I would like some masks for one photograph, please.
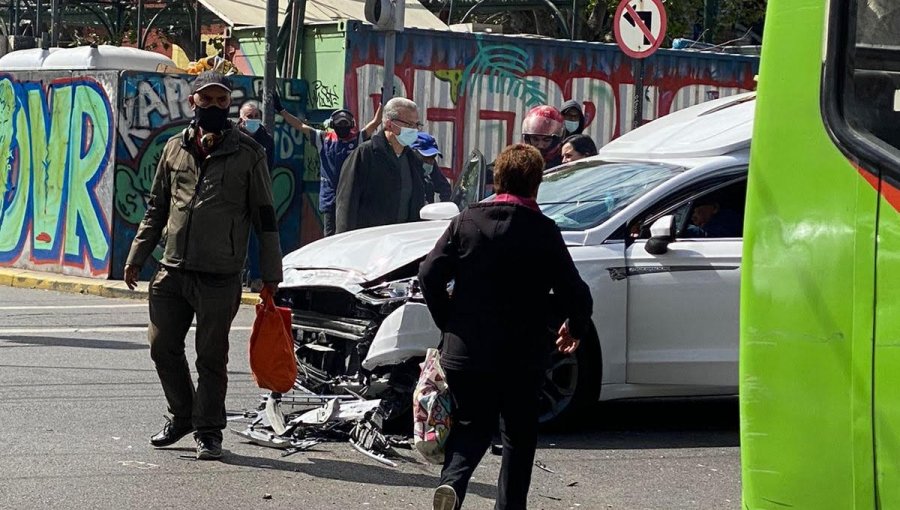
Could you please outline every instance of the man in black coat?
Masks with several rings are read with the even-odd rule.
[[[398,97],[388,101],[383,108],[384,128],[354,150],[343,165],[337,191],[336,208],[336,234],[362,228],[415,221],[419,220],[419,211],[424,205],[423,162],[410,147],[417,139],[420,124],[417,105],[410,100]]]

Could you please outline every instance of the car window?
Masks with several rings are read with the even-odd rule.
[[[601,224],[638,198],[681,172],[682,168],[676,166],[644,162],[629,162],[621,163],[590,161],[545,174],[537,198],[538,203],[543,213],[555,221],[561,230],[584,230]]]
[[[729,238],[742,237],[742,231],[746,190],[746,177],[735,180],[734,176],[724,176],[709,180],[672,194],[649,209],[647,213],[633,221],[629,230],[631,239],[648,239],[650,235],[650,226],[662,215],[673,215],[677,238]]]

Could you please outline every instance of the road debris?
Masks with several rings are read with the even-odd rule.
[[[410,448],[408,438],[384,435],[382,428],[386,413],[381,399],[369,400],[352,391],[345,395],[317,395],[303,389],[287,395],[276,393],[263,396],[258,411],[230,412],[230,421],[244,421],[250,423],[242,430],[230,429],[233,433],[256,445],[281,450],[284,457],[309,450],[322,442],[337,441],[348,441],[355,450],[380,463],[393,467],[398,467],[389,457],[397,456],[393,448]],[[302,408],[286,414],[283,407]]]
[[[536,460],[534,464],[537,467],[549,473],[551,473],[555,474],[555,471],[552,470],[547,467],[544,463],[539,460]]]

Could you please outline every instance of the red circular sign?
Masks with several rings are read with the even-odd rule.
[[[624,53],[630,57],[639,59],[648,57],[654,53],[661,45],[665,36],[667,21],[666,12],[661,0],[622,0],[617,8],[613,22],[614,33],[617,43]]]

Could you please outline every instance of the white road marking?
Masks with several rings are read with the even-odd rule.
[[[76,333],[104,333],[137,332],[147,332],[147,327],[124,326],[118,327],[113,326],[109,327],[79,327],[57,328],[0,328],[0,336],[5,335],[47,334]],[[233,326],[230,331],[249,331],[253,328],[249,326]],[[192,326],[190,330],[195,331],[197,326]]]
[[[125,304],[103,305],[35,305],[13,306],[0,306],[0,310],[50,310],[73,309],[107,309],[130,308],[148,308],[148,303],[138,303],[136,304]]]

